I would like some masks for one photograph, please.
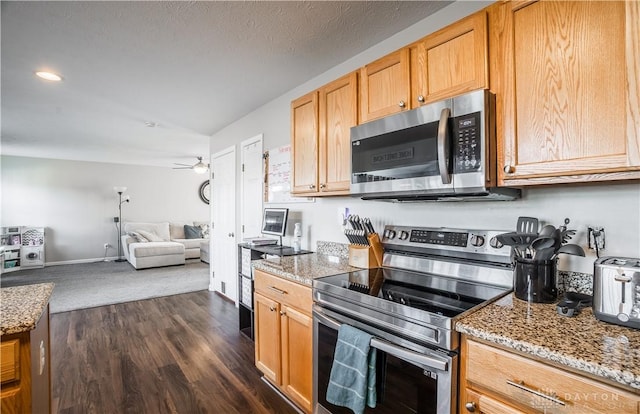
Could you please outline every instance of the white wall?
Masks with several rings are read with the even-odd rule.
[[[373,218],[379,230],[382,223],[428,226],[468,227],[478,229],[494,229],[514,230],[518,215],[534,216],[557,226],[568,216],[571,220],[570,228],[579,230],[573,241],[586,248],[586,225],[597,225],[605,227],[607,247],[603,254],[640,257],[640,186],[636,183],[611,184],[605,183],[590,185],[563,185],[526,189],[521,200],[510,202],[438,203],[397,204],[373,201],[364,201],[348,197],[318,198],[315,203],[293,203],[283,206],[291,208],[289,232],[291,236],[294,222],[299,221],[303,224],[303,248],[314,250],[316,241],[323,240],[346,242],[338,222],[338,210],[348,206],[353,213]],[[443,10],[298,87],[253,112],[214,135],[211,140],[211,153],[263,132],[265,150],[290,143],[290,101],[365,64],[490,4],[490,2],[456,2]],[[592,273],[595,254],[589,251],[587,258],[569,258],[561,260],[559,269]]]
[[[112,218],[118,215],[118,195],[113,191],[113,186],[124,186],[128,188],[124,195],[131,195],[131,202],[123,204],[122,215],[124,221],[174,221],[178,222],[209,221],[209,206],[199,199],[198,190],[201,183],[207,179],[207,175],[198,175],[189,170],[175,170],[168,168],[3,156],[1,160],[2,208],[0,216],[2,225],[30,225],[47,227],[45,256],[47,264],[101,260],[104,256],[104,243],[110,243],[114,248],[108,250],[108,256],[116,256],[117,231]]]

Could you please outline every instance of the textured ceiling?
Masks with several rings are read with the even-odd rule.
[[[210,135],[262,105],[446,6],[449,2],[370,1],[348,2],[152,2],[112,2],[90,1],[54,2],[2,1],[1,6],[1,141],[3,154],[11,155],[135,164],[169,166],[174,162],[195,163],[195,155],[207,156]],[[37,79],[32,73],[43,68],[63,75],[64,82],[52,83]],[[157,122],[157,128],[145,127],[145,121]]]

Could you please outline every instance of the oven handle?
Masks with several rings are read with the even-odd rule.
[[[445,372],[448,371],[448,362],[443,360],[436,359],[436,358],[408,350],[372,336],[370,346],[412,363],[429,367]],[[324,324],[338,331],[341,325],[338,321],[337,321],[327,316],[314,311],[312,315]]]
[[[451,184],[451,178],[448,167],[450,143],[449,134],[448,121],[451,111],[449,108],[443,108],[441,114],[438,128],[437,143],[438,163],[440,172],[440,176],[443,184]]]

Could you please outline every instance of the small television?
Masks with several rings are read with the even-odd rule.
[[[262,233],[265,234],[274,235],[282,237],[285,235],[288,215],[288,208],[264,208],[262,227]]]

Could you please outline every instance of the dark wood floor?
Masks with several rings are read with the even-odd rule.
[[[237,308],[214,293],[204,291],[51,315],[52,413],[294,413],[295,411],[270,388],[260,380],[260,374],[254,366],[253,342],[238,332]]]

